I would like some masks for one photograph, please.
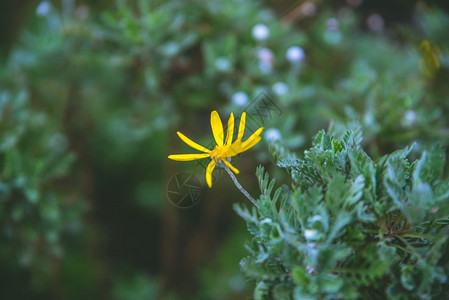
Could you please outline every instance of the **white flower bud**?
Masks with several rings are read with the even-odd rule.
[[[307,240],[311,240],[316,238],[318,234],[317,230],[311,229],[306,229],[304,232],[304,236]]]
[[[223,72],[228,71],[230,70],[231,66],[231,65],[228,59],[224,57],[218,57],[215,62],[215,66],[218,70]]]
[[[417,115],[415,111],[411,110],[407,110],[404,114],[402,121],[403,122],[401,122],[403,126],[408,127],[414,124],[417,119]]]
[[[289,88],[287,84],[283,82],[276,82],[272,87],[273,92],[278,95],[281,96],[287,94],[289,90]]]
[[[281,139],[281,134],[279,130],[274,128],[270,128],[265,131],[265,139],[269,142],[273,142]]]
[[[304,57],[305,55],[304,51],[301,47],[295,46],[289,47],[286,53],[286,57],[289,61],[293,63],[301,61]]]
[[[270,73],[272,70],[274,56],[271,50],[267,48],[263,48],[258,51],[259,65],[259,67],[262,72],[266,74]]]
[[[239,106],[243,106],[247,104],[249,99],[248,100],[248,96],[243,92],[237,92],[232,96],[231,100],[235,105]]]
[[[253,27],[252,32],[253,37],[257,40],[260,41],[267,39],[270,33],[269,28],[264,24],[257,24]]]
[[[43,1],[37,6],[36,11],[36,15],[39,16],[47,16],[51,9],[51,5],[49,1]]]

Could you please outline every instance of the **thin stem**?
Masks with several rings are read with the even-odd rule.
[[[229,168],[230,167],[226,166],[223,162],[222,166],[227,172],[233,181],[236,186],[257,208],[259,208],[258,204],[256,202],[246,190],[242,187],[233,173]]]

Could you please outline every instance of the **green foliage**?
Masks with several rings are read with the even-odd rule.
[[[254,124],[253,111],[248,110],[248,126],[267,128],[279,129],[285,147],[271,145],[280,169],[269,170],[280,183],[291,177],[292,186],[278,189],[259,170],[259,183],[263,192],[260,211],[239,211],[250,220],[248,228],[257,243],[248,248],[255,254],[241,263],[254,278],[262,272],[265,278],[257,283],[256,294],[260,299],[268,293],[274,298],[304,297],[322,288],[328,295],[371,296],[367,288],[375,278],[385,278],[385,264],[376,261],[404,255],[405,243],[394,239],[375,249],[368,247],[352,262],[341,239],[355,250],[361,248],[365,240],[384,232],[373,225],[368,234],[354,228],[356,222],[378,224],[379,215],[394,220],[393,203],[416,232],[430,238],[443,232],[448,223],[446,205],[448,189],[441,179],[443,152],[430,150],[415,165],[405,160],[438,141],[445,148],[448,141],[448,63],[447,12],[418,6],[413,21],[399,28],[386,19],[384,32],[367,32],[362,11],[369,6],[355,8],[326,1],[314,1],[314,15],[300,15],[302,2],[294,6],[256,0],[189,0],[44,1],[39,13],[33,14],[38,2],[7,0],[14,11],[1,4],[0,15],[6,26],[0,29],[14,36],[14,43],[1,39],[0,52],[10,51],[0,66],[0,272],[0,299],[92,299],[102,295],[106,298],[126,299],[176,297],[201,299],[243,297],[248,289],[235,269],[242,228],[227,205],[218,206],[216,199],[235,199],[235,189],[222,190],[225,180],[207,192],[198,206],[188,211],[176,211],[165,198],[166,182],[182,168],[192,173],[192,164],[171,164],[165,157],[174,150],[177,129],[193,133],[199,143],[208,145],[210,110],[239,114],[263,91],[270,95],[282,113],[270,112],[262,124]],[[389,293],[421,289],[415,287],[421,278],[414,273],[428,274],[430,268],[409,262],[417,268],[396,268],[391,276],[401,280]],[[322,132],[302,160],[291,152],[303,151],[307,141],[328,123],[336,134],[352,127],[354,133],[337,142]],[[418,45],[426,39],[437,50],[440,67],[429,76],[419,67],[426,55]],[[312,264],[329,266],[345,260],[348,269],[357,267],[357,273],[345,272],[343,278],[325,268],[315,278],[307,260]],[[435,239],[422,249],[433,245],[432,260],[447,266],[447,242]],[[373,163],[366,153],[355,149],[360,143],[363,129],[365,150],[375,158],[416,141],[414,147]],[[292,64],[285,52],[292,46],[302,47],[305,58]],[[254,151],[254,159],[270,167],[263,140]],[[249,189],[251,159],[241,162],[241,177]],[[260,41],[251,33],[257,23],[269,28],[269,36]],[[308,243],[337,245],[334,252],[308,250]],[[248,95],[244,105],[232,100],[239,91]],[[348,285],[352,277],[364,284],[360,291]],[[266,52],[271,66],[261,69],[261,55]],[[294,263],[279,266],[279,258],[294,256]],[[417,249],[415,239],[403,238]],[[406,13],[400,10],[394,15],[401,19]],[[371,252],[378,253],[378,260],[369,258]],[[290,245],[301,243],[301,251]],[[284,253],[273,258],[272,253]]]
[[[54,125],[55,120],[51,116],[32,107],[29,95],[24,89],[15,93],[4,91],[0,95],[0,162],[1,166],[0,177],[0,239],[1,246],[0,257],[8,259],[2,263],[3,267],[0,272],[11,281],[11,286],[20,289],[15,283],[22,268],[34,268],[36,274],[45,274],[46,270],[53,260],[62,253],[62,245],[61,236],[63,232],[71,233],[81,225],[79,219],[84,209],[84,205],[73,200],[67,202],[56,183],[59,179],[61,183],[73,164],[75,156],[68,149],[67,139]],[[75,192],[69,189],[64,191],[66,197],[74,197]],[[38,285],[37,279],[33,284]]]
[[[270,180],[263,167],[259,167],[257,171],[261,193],[258,203],[259,209],[235,205],[235,210],[246,221],[253,238],[248,248],[251,255],[241,260],[241,268],[256,284],[254,299],[366,299],[385,297],[392,299],[432,299],[448,293],[447,277],[449,270],[447,259],[448,244],[447,227],[449,223],[449,183],[442,178],[445,160],[444,152],[439,146],[423,152],[421,157],[413,162],[408,159],[411,147],[400,150],[373,161],[361,147],[361,135],[348,130],[340,139],[321,130],[314,138],[312,149],[305,151],[303,160],[288,152],[279,144],[272,145],[272,153],[278,166],[284,169],[291,177],[291,187],[283,186],[274,191],[275,179]]]

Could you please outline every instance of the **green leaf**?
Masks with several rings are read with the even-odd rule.
[[[302,287],[306,286],[310,283],[311,279],[309,275],[305,269],[300,266],[296,266],[292,271],[292,277],[294,281],[298,286],[302,286]]]
[[[320,281],[320,286],[322,291],[326,293],[334,294],[339,292],[343,285],[343,279],[335,275],[329,275],[323,276]]]
[[[415,288],[416,284],[416,283],[413,277],[414,273],[413,271],[413,267],[408,265],[404,265],[406,266],[402,266],[401,271],[401,283],[404,288],[410,291],[411,291]]]
[[[439,147],[434,147],[429,152],[425,151],[422,155],[421,159],[416,163],[413,175],[413,179],[415,184],[428,183],[432,185],[442,176],[444,168],[445,162],[445,154],[443,150]]]
[[[268,286],[265,282],[261,281],[256,286],[254,292],[254,300],[264,300],[268,299],[269,289],[269,284]]]

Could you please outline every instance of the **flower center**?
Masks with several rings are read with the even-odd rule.
[[[211,158],[217,161],[221,160],[224,158],[231,156],[230,153],[230,148],[228,145],[225,145],[221,146],[215,146],[215,147],[210,153]]]

